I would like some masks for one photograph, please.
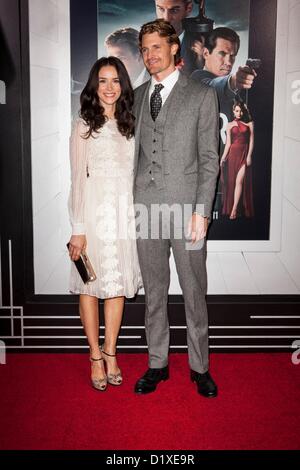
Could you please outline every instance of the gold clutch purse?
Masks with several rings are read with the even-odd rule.
[[[74,261],[76,267],[84,283],[89,283],[93,281],[97,278],[91,263],[86,253],[82,252],[78,260]],[[69,250],[69,244],[68,242],[67,247]]]

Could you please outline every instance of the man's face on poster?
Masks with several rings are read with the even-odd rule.
[[[208,49],[204,47],[203,55],[205,62],[205,68],[210,72],[219,77],[224,76],[230,74],[236,58],[237,52],[237,45],[234,43],[222,38],[217,38],[215,47],[211,53],[209,53]]]
[[[160,74],[160,79],[162,79],[169,75],[174,69],[174,58],[178,49],[178,45],[174,44],[170,45],[168,42],[166,37],[160,37],[158,33],[154,32],[155,33],[145,34],[142,38],[141,50],[145,66],[150,74],[153,75]]]
[[[192,1],[176,0],[155,0],[156,10],[156,14],[158,19],[163,19],[171,23],[176,31],[177,35],[180,35],[182,32],[182,20],[191,13],[193,5]]]
[[[113,56],[118,58],[122,61],[125,66],[130,77],[134,81],[139,76],[144,67],[143,64],[142,58],[139,52],[136,54],[132,51],[130,47],[125,44],[118,44],[114,45],[107,45],[107,52],[109,56]]]

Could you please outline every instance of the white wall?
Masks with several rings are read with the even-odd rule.
[[[284,265],[290,274],[299,290],[300,290],[300,185],[300,51],[300,0],[289,0],[289,12],[286,25],[282,25],[281,33],[287,35],[288,53],[286,59],[285,79],[286,99],[284,130],[284,148],[283,153],[284,157],[283,172],[282,201],[282,239],[281,250],[278,257]]]
[[[58,293],[66,290],[67,284],[65,280],[68,276],[68,259],[66,255],[65,244],[69,235],[68,217],[66,209],[69,181],[68,147],[70,130],[70,40],[69,15],[69,0],[29,0],[30,56],[31,96],[32,170],[34,249],[35,293],[52,293],[51,284]]]
[[[271,241],[259,245],[243,243],[242,247],[236,242],[208,242],[208,294],[300,294],[300,173],[300,105],[292,95],[298,90],[292,89],[300,78],[300,0],[279,0],[277,33],[272,179]],[[32,158],[35,273],[35,293],[54,294],[68,293],[69,260],[66,253],[65,243],[70,233],[66,208],[69,187],[68,139],[70,131],[70,52],[69,29],[69,0],[29,0],[30,14],[31,93],[32,111]],[[180,293],[174,262],[171,257],[171,295]]]

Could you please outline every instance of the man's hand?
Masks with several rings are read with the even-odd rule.
[[[239,67],[236,73],[237,74],[232,75],[230,79],[230,86],[232,90],[238,89],[239,90],[245,89],[249,89],[252,87],[254,80],[257,76],[257,74],[254,69],[251,69],[251,68],[247,66],[242,66],[244,67]]]
[[[75,261],[79,259],[81,252],[85,250],[87,244],[85,235],[72,235],[69,244],[70,242],[69,249],[69,254],[72,261]]]
[[[195,243],[199,241],[205,237],[207,232],[208,225],[208,221],[207,217],[203,217],[202,215],[195,213],[194,213],[191,218],[188,225],[188,237],[192,237],[191,238],[192,243]]]
[[[195,40],[191,48],[196,54],[199,61],[203,62],[203,56],[204,42],[202,42],[199,40]]]

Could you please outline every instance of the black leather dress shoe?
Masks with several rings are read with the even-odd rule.
[[[202,374],[195,371],[191,370],[191,380],[197,384],[198,392],[200,394],[205,397],[209,398],[216,397],[218,393],[217,387],[215,383],[208,372],[202,373]]]
[[[150,368],[147,371],[137,382],[135,386],[135,393],[140,394],[146,394],[155,391],[157,386],[160,381],[166,381],[169,377],[169,369],[167,365],[167,367],[154,369]]]

